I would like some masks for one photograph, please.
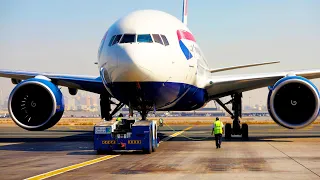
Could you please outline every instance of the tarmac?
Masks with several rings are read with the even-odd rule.
[[[120,152],[109,155],[97,155],[93,148],[92,126],[56,126],[48,130],[39,132],[28,132],[16,126],[0,125],[0,169],[1,179],[41,179],[45,178],[54,179],[168,179],[210,179],[214,178],[225,179],[237,178],[238,179],[320,179],[320,125],[312,125],[306,128],[298,130],[290,130],[274,125],[249,125],[249,141],[244,141],[238,136],[227,142],[223,138],[222,149],[216,149],[210,126],[184,126],[160,127],[159,135],[162,141],[157,151],[151,154],[144,154],[137,152]]]

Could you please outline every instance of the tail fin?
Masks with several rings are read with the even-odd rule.
[[[187,15],[188,9],[187,11],[188,7],[188,0],[183,0],[183,8],[182,17],[182,21],[186,26],[187,24]]]

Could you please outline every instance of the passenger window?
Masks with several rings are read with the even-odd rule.
[[[150,34],[140,34],[142,35],[138,35],[137,40],[137,42],[150,43],[152,43],[153,42]]]
[[[169,45],[169,43],[166,37],[167,36],[161,35],[161,37],[163,41],[165,46]]]
[[[117,36],[116,35],[112,36],[112,38],[110,40],[110,41],[108,45],[111,46],[113,41],[114,41],[115,37]]]
[[[156,43],[163,44],[162,40],[161,39],[160,35],[156,34],[152,34],[153,38]]]
[[[124,34],[122,38],[120,43],[131,43],[135,42],[135,34]]]
[[[112,44],[113,45],[120,42],[120,40],[122,36],[123,35],[117,35],[114,40]]]

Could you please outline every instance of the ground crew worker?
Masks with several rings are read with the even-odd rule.
[[[159,121],[161,128],[163,125],[163,119],[161,118],[160,117]]]
[[[123,114],[121,112],[118,117],[117,116],[116,121],[122,121]]]
[[[212,136],[214,132],[216,144],[216,148],[221,148],[221,143],[222,139],[223,129],[224,125],[223,124],[218,117],[216,117],[216,121],[213,124],[212,134],[211,132]]]

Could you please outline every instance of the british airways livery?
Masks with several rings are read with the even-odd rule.
[[[142,10],[133,12],[117,20],[108,30],[103,37],[98,52],[99,77],[47,73],[0,70],[0,77],[11,78],[12,83],[17,84],[10,95],[8,103],[9,112],[14,122],[21,127],[28,130],[44,130],[53,126],[60,120],[64,111],[63,96],[58,86],[68,87],[70,95],[75,95],[79,89],[100,94],[101,116],[104,120],[109,120],[125,105],[129,106],[131,116],[134,109],[139,111],[143,120],[145,120],[149,111],[185,111],[194,110],[204,106],[207,102],[214,100],[224,108],[233,118],[233,124],[226,124],[226,137],[236,134],[248,137],[248,126],[240,123],[242,107],[242,92],[269,86],[268,106],[269,112],[274,121],[284,127],[293,129],[305,127],[311,123],[318,117],[319,109],[319,92],[317,88],[309,79],[320,78],[320,69],[310,70],[301,70],[286,72],[240,75],[216,75],[217,72],[228,71],[235,69],[271,64],[279,62],[267,62],[214,69],[210,69],[204,56],[195,38],[187,26],[187,0],[183,0],[183,17],[182,21],[164,12],[153,10]],[[231,95],[232,110],[228,109],[220,98]],[[116,98],[120,103],[116,104],[116,108],[111,111],[111,104],[115,103],[110,98]]]

